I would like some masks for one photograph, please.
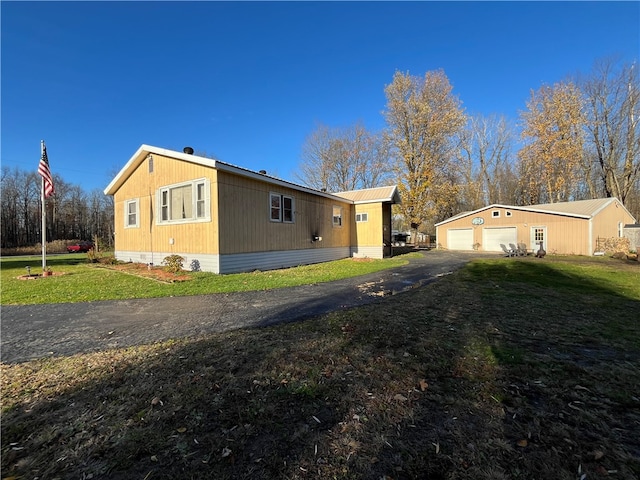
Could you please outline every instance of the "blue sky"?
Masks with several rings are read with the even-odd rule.
[[[304,139],[320,124],[338,127],[363,122],[371,131],[384,128],[385,88],[397,70],[422,77],[429,70],[443,69],[468,114],[501,114],[516,120],[533,90],[591,70],[594,60],[613,55],[628,63],[640,57],[640,2],[6,2],[1,2],[1,165],[37,170],[41,139],[46,141],[52,172],[88,191],[104,188],[142,143],[180,151],[187,145],[230,163],[294,180]]]

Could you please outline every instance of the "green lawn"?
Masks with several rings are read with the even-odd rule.
[[[587,480],[607,477],[627,480],[640,479],[640,264],[617,260],[547,256],[543,259],[479,259],[436,282],[366,306],[336,312],[302,322],[258,329],[244,330],[60,358],[47,358],[14,365],[1,364],[2,470],[4,478],[215,479],[292,479]]]
[[[161,297],[272,289],[336,280],[365,274],[405,264],[409,256],[419,254],[412,253],[387,259],[364,261],[350,259],[279,270],[238,274],[221,275],[199,272],[188,272],[189,281],[165,283],[108,269],[103,265],[88,263],[86,254],[57,255],[48,257],[47,264],[58,275],[32,280],[19,280],[20,275],[26,275],[26,266],[30,266],[32,274],[41,272],[41,258],[36,256],[24,257],[3,257],[0,261],[2,289],[1,304],[6,305],[81,302],[99,300]]]

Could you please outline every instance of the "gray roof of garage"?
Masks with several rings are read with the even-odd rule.
[[[466,216],[474,215],[489,209],[500,208],[541,213],[553,214],[588,219],[593,217],[612,202],[618,202],[624,208],[617,198],[607,198],[583,200],[578,201],[553,203],[524,206],[517,206],[497,204],[490,205],[473,211],[460,213],[436,224],[438,226]]]

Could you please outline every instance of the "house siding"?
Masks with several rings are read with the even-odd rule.
[[[383,213],[382,204],[379,203],[375,204],[358,204],[354,205],[354,216],[353,220],[355,227],[352,233],[351,244],[366,247],[380,247],[383,243],[383,238],[381,234],[383,226]],[[366,213],[368,218],[367,222],[356,222],[355,215]]]
[[[168,251],[172,253],[181,252],[191,254],[218,254],[218,233],[216,213],[218,209],[217,200],[217,170],[208,167],[181,161],[153,154],[153,172],[149,172],[149,159],[145,159],[114,195],[115,221],[115,231],[117,250],[125,252],[137,251],[141,252]],[[160,188],[179,183],[191,181],[206,177],[210,183],[210,221],[176,224],[157,224],[158,211],[157,200],[157,193]],[[125,228],[124,223],[126,201],[139,198],[139,228]]]
[[[368,203],[354,205],[353,223],[354,227],[351,239],[351,256],[361,258],[383,258],[391,254],[390,243],[391,245],[391,205],[386,203]],[[356,222],[355,215],[364,213],[368,215],[368,222]]]
[[[245,253],[294,250],[346,248],[348,251],[351,230],[352,204],[270,184],[219,171],[218,180],[219,203],[222,207],[219,213],[220,239],[220,254],[224,256]],[[294,198],[294,223],[276,222],[270,220],[270,192]],[[334,227],[332,219],[333,206],[342,206],[342,227]],[[315,234],[324,239],[318,242],[311,241]]]
[[[323,193],[222,162],[150,146],[142,145],[104,191],[114,197],[115,255],[118,260],[160,265],[165,257],[176,254],[184,258],[184,268],[189,269],[195,260],[202,271],[225,273],[278,268],[329,261],[347,257],[353,254],[378,258],[386,253],[384,244],[391,231],[391,203],[398,201],[395,186],[348,193],[355,196],[368,195],[367,202],[357,206],[351,198]],[[208,210],[204,218],[175,221],[161,220],[161,190],[189,183],[195,186],[202,179],[207,187]],[[293,222],[271,221],[270,194],[293,198]],[[135,227],[125,227],[126,209],[133,200],[138,207]],[[183,215],[190,216],[189,203],[180,203],[180,191],[176,189],[173,208],[182,208]],[[355,211],[368,213],[370,221],[356,225]],[[342,225],[333,225],[334,207],[341,207]]]

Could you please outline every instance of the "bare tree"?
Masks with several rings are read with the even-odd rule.
[[[406,73],[396,72],[391,83],[384,88],[387,100],[385,115],[388,128],[388,134],[394,154],[398,186],[402,199],[402,204],[398,206],[398,211],[411,224],[413,229],[428,221],[443,219],[452,209],[447,206],[457,197],[458,189],[451,164],[455,154],[455,144],[454,140],[466,121],[459,99],[452,92],[452,87],[443,70],[426,72],[425,77],[416,77]]]
[[[640,90],[638,69],[636,64],[618,66],[612,58],[596,61],[591,75],[581,81],[581,86],[587,101],[587,107],[589,140],[582,164],[582,170],[591,196],[596,197],[603,194],[608,197],[616,197],[625,205],[629,196],[637,189],[640,178]]]
[[[59,175],[54,174],[55,194],[46,201],[47,215],[47,237],[48,241],[63,240],[89,239],[97,235],[106,245],[112,245],[113,229],[113,199],[96,190],[90,196],[79,186],[66,183]],[[36,171],[25,171],[17,168],[11,169],[3,166],[0,178],[1,182],[0,234],[2,248],[32,246],[41,241],[41,209],[40,192],[41,178]]]
[[[360,123],[344,128],[333,128],[320,124],[306,139],[302,149],[302,161],[300,165],[300,173],[296,174],[296,178],[307,186],[318,189],[326,189],[333,192],[380,186],[390,178],[391,169],[388,160],[388,151],[382,135],[370,132]]]
[[[20,199],[19,195],[20,191],[17,184],[17,170],[11,170],[7,167],[3,166],[0,186],[1,200],[1,208],[0,212],[1,218],[2,247],[14,247],[18,245],[19,241],[18,239],[20,230],[18,222],[18,206]]]
[[[479,115],[470,118],[460,137],[460,148],[458,154],[458,164],[463,182],[461,193],[465,203],[465,208],[473,210],[489,204],[513,201],[509,191],[512,183],[510,165],[511,146],[513,141],[513,132],[511,127],[503,116],[494,115],[486,117]]]

